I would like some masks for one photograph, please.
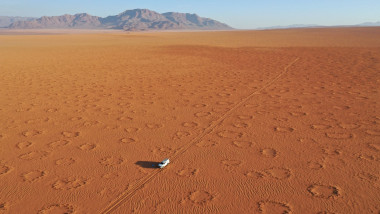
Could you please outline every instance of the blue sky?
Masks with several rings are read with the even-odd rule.
[[[30,16],[34,17],[59,15],[66,14],[72,14],[86,12],[92,15],[104,17],[108,15],[115,15],[127,9],[144,8],[150,9],[159,12],[183,12],[196,13],[201,16],[212,18],[230,25],[235,28],[248,29],[263,27],[280,25],[303,24],[336,25],[345,25],[356,24],[366,22],[375,22],[380,21],[380,0],[66,0],[62,1],[48,0],[0,0],[0,16]]]

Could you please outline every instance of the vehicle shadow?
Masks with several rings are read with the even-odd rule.
[[[159,163],[161,162],[146,161],[138,161],[134,164],[141,166],[139,167],[148,168],[157,168]]]

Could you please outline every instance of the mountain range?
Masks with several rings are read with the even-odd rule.
[[[225,24],[209,18],[204,18],[195,14],[170,12],[161,14],[147,9],[135,9],[133,10],[127,10],[117,15],[112,16],[108,16],[104,18],[83,13],[72,15],[67,14],[60,16],[44,16],[40,18],[30,18],[12,17],[0,17],[0,23],[11,23],[6,27],[14,29],[47,29],[64,28],[87,29],[122,29],[128,31],[162,30],[229,30],[234,29]],[[5,21],[1,21],[2,18]]]
[[[63,28],[67,29],[71,28],[78,29],[122,29],[128,31],[162,30],[231,30],[233,28],[225,24],[209,18],[204,18],[195,14],[170,12],[161,14],[147,9],[135,9],[133,10],[127,10],[117,15],[109,16],[104,18],[83,13],[72,15],[67,14],[60,16],[44,16],[40,18],[26,17],[18,17],[0,16],[0,28],[23,29],[52,29]],[[300,24],[284,26],[261,27],[256,29],[278,29],[301,28],[330,27],[351,27],[380,26],[380,22],[366,22],[355,25],[349,25],[327,26],[311,24]]]

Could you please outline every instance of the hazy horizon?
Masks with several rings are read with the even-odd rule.
[[[88,13],[95,16],[105,17],[111,15],[115,15],[127,10],[140,8],[141,9],[149,9],[160,13],[169,12],[195,13],[200,16],[214,19],[220,21],[238,29],[251,29],[263,27],[302,24],[311,24],[327,26],[342,25],[353,25],[368,22],[376,22],[380,21],[380,13],[377,12],[380,8],[380,2],[374,0],[354,1],[356,0],[338,1],[332,2],[328,0],[323,0],[316,2],[310,2],[298,0],[291,0],[286,2],[277,0],[259,1],[238,0],[233,2],[226,0],[211,0],[203,1],[195,0],[190,3],[183,0],[167,0],[159,1],[148,0],[143,2],[135,0],[127,2],[119,0],[112,0],[105,2],[97,0],[94,1],[86,0],[79,2],[68,0],[64,2],[52,2],[45,0],[37,0],[32,2],[25,0],[0,0],[0,16],[16,16],[29,17],[56,16],[67,14]]]

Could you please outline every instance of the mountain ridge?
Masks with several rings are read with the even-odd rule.
[[[0,28],[4,28],[8,27],[11,24],[18,21],[30,21],[36,19],[33,17],[28,17],[12,16],[0,16]]]
[[[231,30],[233,28],[225,24],[209,18],[200,17],[196,14],[189,13],[167,12],[161,14],[151,10],[145,9],[134,9],[124,11],[118,14],[105,17],[93,16],[87,13],[80,13],[72,15],[66,14],[59,16],[43,16],[39,18],[31,17],[9,16],[0,16],[0,28],[27,29],[54,29],[58,28],[91,29],[123,29],[129,31],[160,30]],[[284,26],[271,26],[255,28],[258,30],[303,28],[358,27],[375,27],[380,26],[380,21],[376,22],[366,22],[358,24],[348,25],[342,25],[328,26],[312,24],[296,24]]]
[[[63,28],[86,29],[122,29],[128,31],[164,30],[231,30],[233,28],[225,24],[209,18],[200,17],[196,14],[171,12],[163,13],[162,14],[148,9],[135,9],[133,10],[127,10],[116,15],[104,17],[93,16],[86,13],[80,13],[72,15],[66,14],[59,16],[43,16],[39,18],[31,20],[22,20],[11,23],[7,28],[18,29],[40,29]]]

